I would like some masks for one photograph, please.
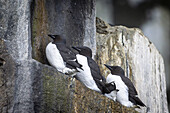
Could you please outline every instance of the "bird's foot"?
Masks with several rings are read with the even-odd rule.
[[[74,83],[74,78],[71,78],[70,88],[73,88],[75,84]]]
[[[116,94],[114,94],[112,92],[111,98],[114,100],[112,101],[116,101]]]
[[[136,108],[141,109],[140,106],[136,105],[133,107]]]
[[[116,97],[113,97],[113,100],[116,101]]]
[[[74,77],[77,73],[75,72],[69,75],[69,77],[70,75],[73,79]]]
[[[65,75],[70,75],[68,74],[72,73],[72,70],[68,68],[64,68],[62,71],[62,73],[67,74]]]
[[[73,77],[77,74],[75,72],[77,71],[74,69],[64,68],[62,71],[63,73],[72,77]]]

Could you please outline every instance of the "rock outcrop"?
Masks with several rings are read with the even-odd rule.
[[[153,44],[153,43],[148,40],[139,29],[135,28],[129,28],[121,26],[118,26],[112,27],[101,20],[97,18],[96,22],[97,28],[97,37],[96,35],[97,45],[96,60],[101,67],[102,72],[105,76],[106,77],[109,72],[103,64],[116,65],[121,66],[125,71],[126,76],[131,79],[137,90],[141,99],[150,109],[150,113],[168,113],[167,104],[166,87],[165,72],[163,59],[162,57],[156,48]],[[143,110],[139,112],[143,112],[146,110],[142,109]]]
[[[95,54],[96,45],[95,34],[95,2],[92,0],[86,0],[80,1],[72,0],[74,1],[62,0],[57,0],[59,1],[53,0],[49,0],[51,1],[45,0],[33,0],[31,6],[31,12],[32,10],[31,17],[31,24],[32,38],[31,36],[32,50],[33,48],[32,54],[33,58],[41,62],[42,63],[47,63],[45,55],[45,48],[50,39],[47,35],[48,34],[56,34],[61,35],[62,38],[66,39],[67,46],[78,45],[86,45],[93,49],[93,54]]]
[[[5,113],[7,112],[12,113],[37,113],[80,112],[87,112],[91,113],[95,112],[104,113],[102,112],[127,113],[136,113],[137,111],[133,108],[127,108],[122,106],[118,103],[106,98],[98,93],[88,89],[78,81],[74,79],[72,86],[69,77],[58,72],[52,67],[47,64],[44,51],[45,47],[50,40],[47,36],[47,34],[56,34],[61,33],[66,40],[68,46],[75,45],[86,45],[92,48],[94,54],[96,53],[96,60],[100,66],[102,73],[106,76],[107,71],[103,66],[104,63],[118,65],[122,66],[127,71],[126,76],[132,79],[139,93],[139,97],[150,107],[152,112],[160,112],[162,111],[167,112],[166,93],[163,59],[156,49],[140,31],[136,29],[130,29],[123,27],[111,27],[102,21],[97,24],[97,35],[95,41],[95,7],[95,2],[92,0],[81,1],[53,0],[49,2],[46,0],[26,0],[16,1],[18,0],[8,1],[0,0],[1,7],[0,12],[1,17],[0,19],[1,23],[0,30],[0,65],[0,112]],[[95,50],[97,40],[97,53]]]

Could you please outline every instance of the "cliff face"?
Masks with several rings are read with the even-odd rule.
[[[85,0],[81,1],[75,0],[70,1],[66,0],[49,0],[51,1],[45,0],[33,0],[31,6],[32,13],[31,18],[31,28],[32,34],[31,32],[32,38],[31,36],[32,50],[33,48],[32,54],[33,58],[41,62],[42,63],[47,63],[45,55],[45,51],[44,51],[47,44],[49,43],[50,39],[47,35],[48,34],[57,34],[63,36],[61,37],[67,40],[66,42],[67,46],[76,45],[87,45],[94,50],[93,53],[94,55],[95,53],[96,44],[95,39],[95,10],[94,5],[95,5],[93,0]]]
[[[96,22],[97,26],[97,38],[96,36],[97,44],[96,61],[101,65],[101,69],[106,78],[107,74],[108,76],[109,70],[102,64],[116,65],[121,66],[125,71],[126,76],[131,79],[137,90],[141,99],[150,109],[150,113],[164,113],[168,112],[167,106],[166,87],[165,72],[163,59],[162,57],[155,47],[143,34],[139,29],[133,28],[127,28],[122,26],[118,26],[112,27],[101,20],[97,18]],[[141,112],[145,111],[143,108]]]
[[[14,92],[15,76],[16,66],[14,61],[13,60],[11,56],[7,51],[7,49],[5,45],[3,40],[1,38],[0,41],[0,112],[3,113],[7,112],[12,106],[13,108],[12,103],[14,99]]]
[[[136,29],[130,29],[123,27],[111,27],[102,21],[97,19],[97,34],[95,39],[95,7],[95,2],[91,0],[82,1],[78,0],[66,1],[68,0],[51,0],[50,2],[45,0],[36,0],[8,1],[0,0],[1,7],[0,12],[1,17],[0,44],[0,112],[5,113],[7,112],[12,113],[26,113],[30,112],[32,113],[73,112],[87,112],[91,113],[96,112],[133,113],[138,112],[131,108],[127,108],[99,94],[84,87],[79,81],[75,80],[72,85],[69,77],[58,72],[52,67],[47,65],[47,63],[44,51],[46,46],[50,40],[47,36],[47,34],[61,34],[67,41],[67,46],[85,45],[91,47],[93,50],[93,54],[96,54],[96,60],[100,66],[103,75],[107,76],[108,71],[102,64],[113,64],[122,66],[125,70],[127,75],[134,83],[139,93],[139,97],[151,108],[151,113],[156,112],[167,112],[166,91],[163,60],[162,58],[156,49],[140,31]],[[97,46],[97,52],[96,49],[96,44]]]

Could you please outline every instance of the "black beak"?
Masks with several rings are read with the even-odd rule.
[[[79,52],[82,50],[78,47],[73,47],[75,46],[71,47]]]
[[[55,39],[55,36],[53,35],[48,34],[49,37],[53,39]]]
[[[103,64],[110,70],[112,70],[111,66],[110,66],[106,64]]]

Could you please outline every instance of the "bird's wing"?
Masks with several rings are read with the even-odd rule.
[[[98,79],[94,79],[99,89],[101,90],[102,94],[106,94],[105,93],[107,94],[113,91],[114,90],[116,90],[116,85],[113,85],[109,83],[103,82]]]
[[[73,52],[67,47],[66,46],[66,45],[62,43],[59,43],[55,45],[57,46],[57,47],[60,52],[60,53],[63,58],[63,59],[65,62],[69,60],[75,60],[76,58],[76,54]]]
[[[136,89],[130,79],[124,76],[121,76],[122,79],[124,83],[128,86],[129,90],[128,89],[129,95],[129,100],[135,104],[136,105],[145,106],[145,104],[137,97],[138,93],[137,93]]]
[[[129,100],[135,104],[135,105],[146,106],[138,97],[133,95],[129,95]]]
[[[82,67],[83,66],[76,61],[78,60],[74,61],[66,61],[66,67],[71,68],[71,69],[73,68],[77,69],[75,68],[79,68],[83,70]]]
[[[56,43],[57,48],[58,48],[63,59],[66,64],[66,67],[73,69],[76,68],[74,69],[78,68],[83,69],[81,67],[83,66],[77,62],[76,55],[74,52],[72,52],[70,48],[66,47],[66,45],[62,43],[58,43],[57,45]]]
[[[112,85],[111,83],[106,83],[105,87],[106,85],[106,88],[110,91],[105,93],[109,93],[113,91],[114,90],[116,90],[116,84]]]
[[[133,96],[137,95],[138,95],[138,94],[135,87],[134,86],[130,79],[124,76],[121,76],[122,81],[125,83],[129,90],[128,91],[130,95],[135,95]]]
[[[93,78],[104,81],[106,81],[105,77],[102,76],[98,65],[92,58],[88,57],[87,58],[88,64],[91,70],[91,71]]]
[[[98,79],[93,78],[95,79],[94,80],[96,84],[101,91],[102,94],[105,94],[106,91],[109,92],[106,88],[105,85],[106,84]]]

